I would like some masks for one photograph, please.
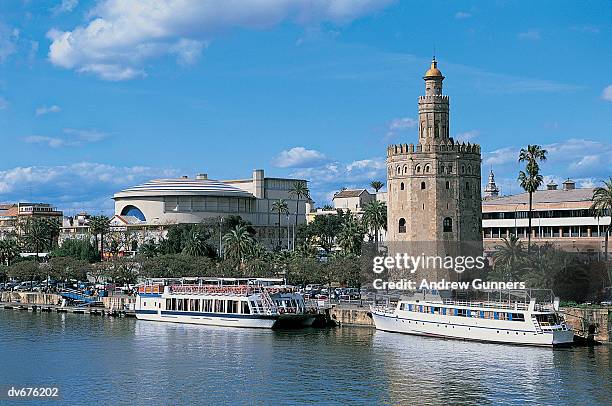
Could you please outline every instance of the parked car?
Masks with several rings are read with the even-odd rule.
[[[38,286],[38,284],[34,281],[26,281],[22,282],[13,288],[14,291],[28,291]]]

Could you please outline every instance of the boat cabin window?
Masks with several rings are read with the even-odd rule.
[[[222,300],[216,299],[215,302],[214,312],[219,313],[224,313],[225,311],[225,300]]]
[[[250,314],[250,309],[247,301],[241,301],[242,309],[241,313],[244,314]]]
[[[238,303],[240,303],[236,300],[228,300],[227,303],[227,313],[238,313]]]

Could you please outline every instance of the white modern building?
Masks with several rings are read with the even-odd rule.
[[[280,237],[282,248],[292,248],[295,225],[305,223],[307,198],[294,196],[291,191],[297,182],[307,184],[307,180],[265,177],[263,170],[254,170],[251,178],[232,180],[210,180],[206,174],[200,174],[192,178],[185,176],[173,179],[157,179],[120,191],[113,196],[115,203],[115,215],[113,222],[121,222],[123,218],[125,227],[143,228],[144,225],[157,227],[185,223],[198,223],[208,219],[221,219],[229,215],[238,216],[251,223],[257,232],[256,238],[263,244],[269,247],[276,247]],[[286,200],[289,212],[281,214],[279,227],[279,214],[273,211],[273,204],[280,200]]]
[[[550,242],[565,250],[577,252],[598,253],[603,251],[605,231],[611,220],[610,213],[602,217],[595,217],[590,210],[594,188],[576,188],[574,181],[569,179],[563,182],[563,189],[558,189],[556,184],[549,183],[546,190],[538,190],[533,195],[532,228],[532,243],[539,244]],[[483,218],[482,223],[484,243],[487,250],[493,250],[501,243],[503,238],[513,234],[524,240],[528,238],[528,227],[529,193],[522,193],[517,195],[501,196],[490,196],[483,200],[482,207]]]

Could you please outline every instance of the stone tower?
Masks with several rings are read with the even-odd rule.
[[[491,169],[490,171],[487,185],[485,186],[484,193],[484,197],[485,199],[490,198],[494,198],[499,196],[499,191],[500,191],[495,182],[494,175],[493,171]]]
[[[481,160],[480,145],[455,142],[449,135],[449,97],[442,94],[444,77],[438,68],[435,57],[424,76],[425,86],[425,95],[419,97],[419,137],[417,145],[409,144],[390,145],[387,149],[388,220],[389,252],[399,252],[414,249],[414,243],[426,243],[429,253],[439,255],[453,255],[465,241],[482,249],[481,218]]]

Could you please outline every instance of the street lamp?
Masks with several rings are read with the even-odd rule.
[[[223,217],[220,217],[219,226],[219,258],[223,257],[222,256],[222,229]]]

